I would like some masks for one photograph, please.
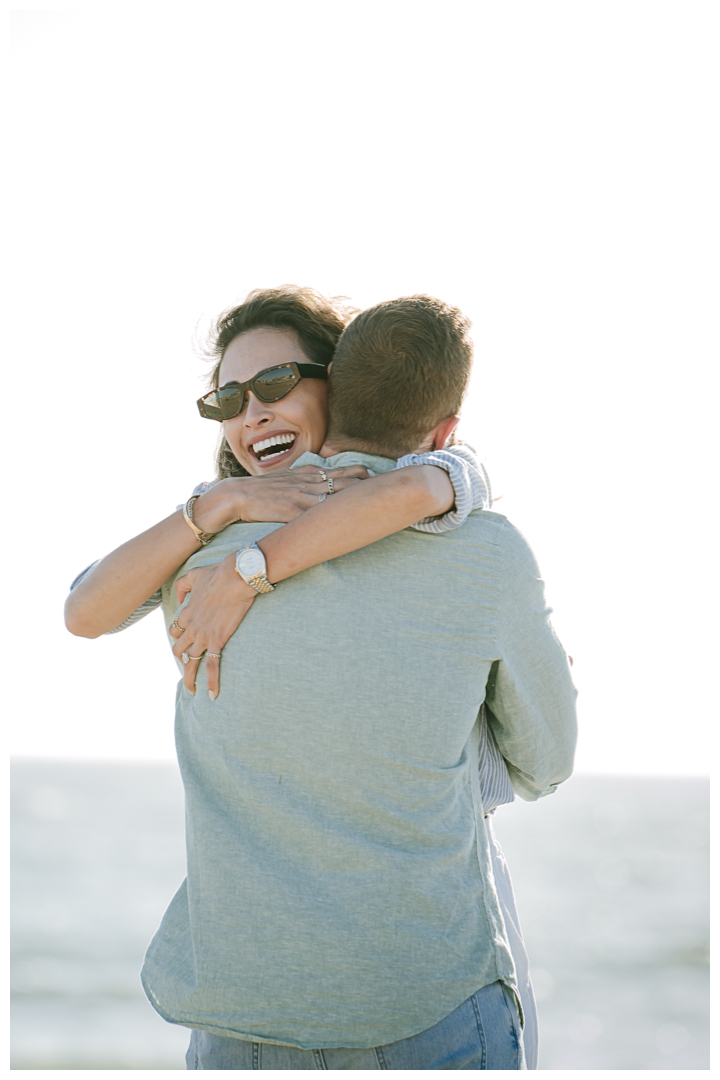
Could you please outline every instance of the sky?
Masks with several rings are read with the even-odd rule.
[[[457,305],[472,319],[477,362],[459,433],[484,454],[502,511],[523,530],[539,558],[560,639],[574,658],[580,722],[578,771],[671,774],[708,772],[710,718],[716,717],[714,611],[708,567],[717,534],[709,474],[712,378],[718,351],[709,315],[717,294],[717,169],[713,4],[676,2],[321,3],[191,7],[16,9],[6,15],[4,142],[10,153],[5,334],[5,643],[12,752],[18,756],[172,759],[175,668],[158,614],[125,633],[92,641],[74,638],[63,628],[62,607],[70,582],[86,565],[171,512],[212,469],[217,429],[195,411],[207,368],[198,351],[213,318],[257,286],[302,283],[365,305],[423,291]]]

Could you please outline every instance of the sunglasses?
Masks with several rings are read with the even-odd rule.
[[[259,400],[266,403],[272,403],[284,398],[304,378],[327,379],[328,374],[326,366],[314,363],[298,364],[293,362],[263,370],[246,383],[232,381],[200,398],[197,403],[200,414],[205,418],[221,421],[230,419],[240,414],[245,406],[247,392],[252,391]]]

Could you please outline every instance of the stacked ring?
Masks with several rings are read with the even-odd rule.
[[[181,631],[181,632],[185,632],[185,628],[181,627],[178,620],[178,617],[176,617],[172,624],[172,627]]]

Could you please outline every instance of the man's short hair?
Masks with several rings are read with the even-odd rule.
[[[396,458],[417,449],[429,432],[443,420],[459,411],[468,384],[474,350],[469,336],[470,322],[458,309],[430,296],[417,295],[382,303],[359,314],[345,329],[337,345],[329,380],[330,426],[327,437],[328,442],[357,448]]]

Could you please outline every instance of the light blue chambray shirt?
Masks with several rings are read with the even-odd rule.
[[[431,533],[440,533],[463,525],[472,509],[492,509],[492,495],[490,481],[484,466],[478,459],[473,448],[461,441],[447,449],[405,455],[397,463],[398,468],[416,465],[433,465],[443,468],[448,474],[454,488],[455,504],[447,513],[433,517],[427,517],[414,524],[412,528]],[[514,795],[508,771],[483,710],[479,728],[479,757],[478,762],[482,800],[486,814],[494,813],[496,808],[513,801]],[[110,633],[118,633],[137,623],[162,604],[162,593],[159,589]],[[95,562],[76,577],[71,586],[71,591],[99,563]],[[199,495],[210,489],[217,481],[199,483],[192,493]],[[320,460],[316,455],[307,454],[301,457],[292,467]]]
[[[476,510],[460,528],[436,536],[410,529],[298,575],[257,601],[223,652],[222,691],[216,702],[177,687],[176,742],[186,795],[188,873],[147,952],[142,979],[151,1002],[168,1021],[241,1038],[312,1047],[381,1045],[407,1037],[436,1024],[481,986],[500,979],[515,990],[515,972],[492,877],[477,769],[479,715],[484,701],[516,791],[529,800],[548,793],[571,773],[575,738],[575,695],[565,654],[552,629],[540,574],[526,541],[502,515]],[[212,564],[279,527],[268,523],[237,524],[224,530],[177,572]],[[386,459],[342,454],[324,463],[331,467],[357,459],[380,473],[396,466]],[[178,612],[172,579],[162,589],[166,626]]]

